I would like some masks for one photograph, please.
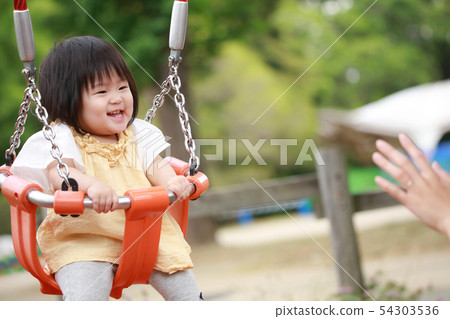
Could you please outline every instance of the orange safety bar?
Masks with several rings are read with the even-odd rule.
[[[185,235],[187,228],[189,200],[177,201],[169,205],[169,199],[167,191],[161,187],[152,187],[147,189],[130,190],[124,194],[130,197],[131,203],[130,208],[125,210],[126,218],[122,252],[110,296],[117,299],[121,297],[123,289],[133,284],[145,284],[150,276],[156,262],[160,236],[162,215],[168,210],[176,219]],[[14,248],[20,264],[36,278],[41,282],[41,292],[45,294],[62,294],[53,276],[46,274],[41,265],[37,252],[35,214],[38,206],[28,201],[27,195],[30,190],[42,191],[39,186],[16,176],[10,175],[9,167],[1,166],[0,171],[9,175],[2,184],[1,188],[11,207],[11,225]],[[55,193],[54,204],[55,212],[62,214],[80,214],[83,210],[84,192],[73,192],[64,191]],[[202,172],[188,178],[195,186],[195,191],[190,198],[196,198],[208,189],[209,185],[207,177]],[[183,168],[188,164],[177,159],[169,161],[179,175]]]

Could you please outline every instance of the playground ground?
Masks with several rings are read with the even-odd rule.
[[[336,267],[328,253],[332,255],[331,245],[329,241],[327,220],[317,220],[312,217],[293,216],[296,222],[287,216],[268,218],[244,225],[223,227],[217,232],[217,242],[213,244],[194,246],[192,255],[196,268],[194,269],[199,285],[207,300],[263,300],[336,300],[337,282]],[[402,207],[398,206],[369,212],[357,213],[354,219],[358,237],[363,270],[366,284],[376,277],[380,287],[391,281],[397,286],[405,286],[404,296],[422,289],[421,300],[450,300],[450,277],[448,276],[450,264],[450,243],[443,236],[432,231],[422,225],[408,212]],[[58,300],[57,296],[47,296],[40,294],[37,281],[25,272],[20,272],[0,277],[0,300]],[[160,296],[147,286],[137,285],[124,291],[124,300],[162,300]]]

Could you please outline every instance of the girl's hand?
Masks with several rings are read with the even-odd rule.
[[[105,213],[117,209],[118,205],[118,196],[113,188],[101,182],[93,176],[87,175],[76,169],[73,160],[69,159],[65,161],[70,170],[70,177],[75,179],[77,181],[79,190],[84,191],[87,196],[93,200],[93,209],[99,213]],[[47,168],[47,172],[49,179],[56,191],[61,188],[62,180],[57,171],[57,162],[53,161]]]
[[[376,141],[376,146],[379,152],[375,152],[372,157],[375,164],[385,171],[397,181],[401,185],[398,186],[379,176],[375,177],[375,181],[384,191],[404,205],[420,219],[427,226],[444,234],[450,239],[450,175],[441,169],[437,163],[430,165],[424,154],[419,150],[410,138],[403,134],[399,134],[399,140],[401,145],[412,159],[401,153],[388,143],[382,140]]]
[[[189,182],[186,177],[180,175],[176,175],[174,170],[172,168],[168,163],[164,163],[162,158],[158,154],[148,169],[146,174],[148,178],[152,185],[158,185],[162,186],[171,191],[174,192],[179,200],[184,200],[188,198],[194,190],[193,186]]]
[[[184,200],[188,198],[191,194],[193,191],[193,187],[186,177],[182,176],[175,176],[168,179],[169,180],[165,183],[164,187],[170,190],[176,194],[178,200]]]
[[[114,211],[118,206],[118,196],[113,188],[99,181],[98,181],[90,185],[86,190],[86,195],[92,200],[93,204],[93,209],[98,213],[106,213],[110,211]]]

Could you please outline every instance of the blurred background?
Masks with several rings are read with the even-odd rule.
[[[428,92],[417,112],[432,112],[434,105],[450,108],[448,96],[450,72],[450,2],[446,0],[399,0],[393,1],[349,0],[248,0],[244,2],[236,0],[219,1],[191,0],[189,4],[188,32],[180,70],[194,137],[198,139],[219,139],[223,141],[222,160],[208,160],[201,154],[201,168],[209,177],[212,189],[229,187],[247,182],[315,173],[315,164],[313,160],[296,165],[304,141],[311,138],[318,147],[331,143],[338,144],[345,148],[350,194],[358,194],[376,190],[373,177],[380,173],[369,161],[376,137],[393,138],[400,129],[410,134],[421,133],[406,115],[414,111],[408,103],[395,114],[390,107],[376,118],[379,124],[394,117],[391,127],[367,129],[369,125],[356,116],[359,110],[400,91],[424,85],[439,85],[439,91]],[[140,118],[144,117],[161,82],[167,77],[168,37],[172,0],[86,1],[28,0],[34,31],[38,65],[54,44],[68,37],[88,34],[103,38],[117,46],[134,74],[140,94]],[[0,145],[2,150],[7,150],[26,82],[21,73],[22,65],[17,52],[12,13],[14,1],[6,1],[0,13]],[[155,122],[170,139],[172,155],[187,159],[180,132],[177,111],[170,99],[166,99],[166,105],[159,112]],[[417,116],[426,123],[424,131],[439,124],[432,141],[427,144],[430,159],[437,156],[442,163],[450,161],[445,150],[437,152],[439,142],[445,143],[450,126],[450,115],[446,119],[438,114],[435,118]],[[431,246],[449,249],[443,239],[411,221],[406,212],[407,227],[406,234],[424,232]],[[234,297],[256,299],[313,298],[324,299],[330,297],[318,288],[314,296],[306,294],[299,297],[285,289],[282,294],[273,296],[268,293]],[[10,234],[8,206],[2,196],[0,202],[0,234]],[[245,227],[236,219],[223,224],[222,235],[234,238]],[[288,147],[286,161],[280,161],[280,147],[269,144],[271,139],[289,139],[297,142]],[[22,142],[41,127],[35,116],[30,116]],[[204,245],[198,251],[206,254],[197,257],[204,269],[215,249]],[[287,240],[285,256],[292,256],[301,244]],[[263,166],[251,153],[243,140],[255,147],[264,160]],[[216,154],[217,146],[202,146],[201,153]],[[392,254],[407,250],[410,242],[404,241]],[[279,221],[270,209],[270,216],[263,221]],[[231,297],[219,289],[217,299]],[[392,231],[384,229],[385,233],[368,235],[378,238]],[[430,95],[443,97],[428,103]],[[314,203],[307,203],[306,211],[313,210]],[[286,264],[294,266],[295,262],[286,257]],[[222,247],[224,252],[231,254],[230,248]],[[281,250],[273,248],[273,255]],[[379,267],[373,265],[372,274]],[[374,240],[367,240],[375,247]],[[398,236],[399,243],[405,237]]]

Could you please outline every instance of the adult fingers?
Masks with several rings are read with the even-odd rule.
[[[432,181],[437,179],[437,177],[425,155],[414,143],[407,135],[403,134],[399,134],[399,141],[402,146],[412,158],[414,162],[417,166],[424,177]]]
[[[431,166],[434,172],[436,173],[440,180],[444,185],[445,186],[450,187],[450,174],[443,169],[441,167],[437,162],[433,162],[432,166]]]
[[[387,160],[384,156],[377,152],[375,152],[372,156],[373,161],[378,167],[386,172],[391,176],[401,185],[406,189],[412,185],[412,179],[402,168],[395,165],[391,162]]]
[[[412,163],[407,156],[396,150],[393,146],[386,142],[382,140],[376,140],[376,147],[380,153],[384,155],[387,159],[391,161],[400,168],[413,180],[421,177],[420,174]]]
[[[405,172],[404,172],[402,168],[395,165],[391,162],[387,160],[384,156],[377,152],[372,154],[372,160],[377,166],[390,175],[401,185],[406,189],[412,185],[412,181],[410,176]]]
[[[408,202],[408,199],[407,192],[380,176],[376,176],[375,179],[376,184],[392,197],[404,205],[407,206]]]

